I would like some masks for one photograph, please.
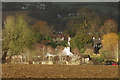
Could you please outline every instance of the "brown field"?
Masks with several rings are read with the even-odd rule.
[[[49,65],[33,64],[2,64],[2,78],[117,78],[118,76],[118,66],[106,65]]]

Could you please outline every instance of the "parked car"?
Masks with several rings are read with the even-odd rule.
[[[113,63],[111,64],[113,65],[119,65],[115,62]]]
[[[120,65],[120,62],[117,62],[118,65]]]
[[[115,61],[106,61],[104,65],[112,65],[114,62]]]

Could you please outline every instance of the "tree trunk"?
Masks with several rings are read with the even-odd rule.
[[[8,51],[5,51],[2,56],[2,63],[5,63],[6,62],[7,52]]]

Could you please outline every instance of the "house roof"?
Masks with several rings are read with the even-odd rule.
[[[52,34],[51,37],[54,38],[58,38],[59,37],[60,38],[65,37],[66,39],[70,36],[63,34]]]
[[[72,56],[74,55],[70,52],[69,47],[65,47],[61,53],[60,55],[65,56]]]
[[[39,48],[47,47],[45,45],[41,44],[35,44],[32,46]]]
[[[49,40],[42,40],[42,43],[45,44],[52,42]]]
[[[54,49],[57,50],[58,52],[62,52],[64,48],[63,46],[58,46]]]
[[[46,57],[50,56],[48,57],[53,56],[51,57],[57,56],[49,53],[47,53]]]
[[[81,55],[85,58],[90,58],[90,56],[88,55]]]
[[[97,39],[95,39],[93,40],[94,44],[101,43],[101,40]]]

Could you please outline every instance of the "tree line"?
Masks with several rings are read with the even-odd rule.
[[[48,6],[45,6],[46,9],[37,9],[31,5],[32,7],[29,9],[35,9],[35,12],[30,10],[29,13],[30,14],[18,14],[14,16],[9,16],[5,19],[3,29],[3,45],[2,43],[3,49],[3,59],[4,61],[9,52],[9,56],[11,56],[15,54],[19,54],[26,48],[32,50],[34,44],[42,44],[44,43],[42,42],[46,40],[50,41],[50,44],[44,44],[45,45],[50,45],[54,48],[55,48],[60,45],[65,47],[67,45],[67,41],[60,42],[56,43],[52,41],[52,37],[50,36],[54,33],[52,32],[55,31],[62,30],[63,34],[66,34],[70,36],[71,38],[71,48],[74,49],[75,49],[81,53],[81,54],[85,52],[86,48],[85,47],[89,45],[90,46],[94,45],[93,44],[92,38],[93,36],[100,37],[104,40],[102,42],[103,46],[103,49],[102,47],[101,53],[104,58],[106,57],[110,58],[110,57],[114,58],[117,56],[116,53],[117,49],[118,35],[120,34],[118,31],[118,25],[115,19],[116,18],[109,17],[104,14],[101,14],[93,9],[88,7],[89,6],[77,8],[72,7],[70,11],[69,8],[64,8],[60,9],[61,7],[56,4],[48,3],[44,3]],[[37,18],[40,20],[31,25],[28,22],[31,17],[33,18]],[[76,13],[76,15],[66,15],[70,13]],[[73,9],[76,9],[74,12]],[[37,3],[34,4],[34,5],[35,6]],[[111,13],[107,14],[110,15]],[[41,6],[40,3],[39,6]],[[58,16],[59,13],[59,18]],[[31,21],[32,23],[32,18]],[[106,55],[109,54],[111,55]],[[57,5],[57,9],[56,7]]]

